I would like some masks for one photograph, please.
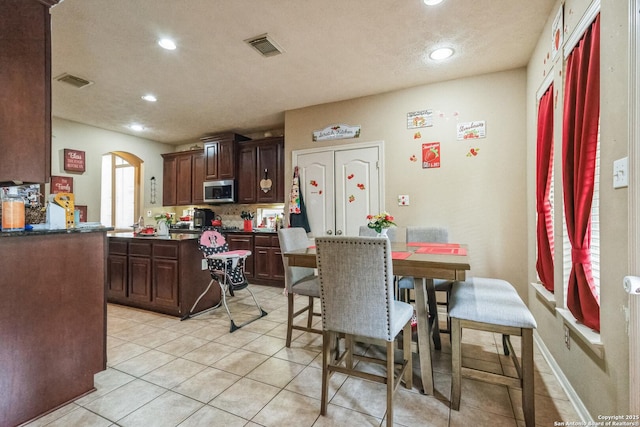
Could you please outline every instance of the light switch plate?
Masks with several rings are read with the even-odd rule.
[[[409,204],[409,195],[398,195],[398,205],[401,206],[408,206]]]
[[[628,171],[628,156],[614,161],[613,174],[613,188],[619,188],[628,187],[629,182]]]

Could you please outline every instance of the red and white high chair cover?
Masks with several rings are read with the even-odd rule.
[[[221,288],[222,302],[229,317],[231,322],[230,333],[249,323],[268,314],[261,308],[249,286],[248,282],[245,275],[245,266],[246,258],[251,255],[251,251],[245,250],[241,250],[229,251],[229,248],[223,235],[213,229],[205,229],[202,234],[199,240],[199,248],[207,262],[208,268],[212,278],[209,284],[205,290],[197,299],[189,313],[184,316],[182,320],[188,319],[200,300],[209,290],[214,282],[217,282]],[[249,292],[253,299],[259,312],[259,316],[241,324],[237,325],[234,321],[226,301],[226,293],[229,292],[230,296],[234,296],[234,292],[245,289]],[[220,307],[219,304],[210,310]]]

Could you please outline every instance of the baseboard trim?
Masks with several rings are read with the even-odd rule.
[[[536,344],[542,355],[567,395],[574,408],[580,417],[582,422],[586,424],[593,423],[594,421],[587,409],[563,372],[551,354],[536,330],[534,330],[534,341]]]

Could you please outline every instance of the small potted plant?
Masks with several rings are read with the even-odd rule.
[[[390,227],[395,225],[393,216],[386,212],[382,212],[375,215],[371,215],[371,214],[367,216],[368,223],[368,227],[375,230],[378,234],[378,237],[387,237],[387,232]]]
[[[243,220],[243,225],[244,231],[252,231],[253,229],[253,223],[252,221],[254,217],[254,213],[247,211],[242,211],[240,215]]]

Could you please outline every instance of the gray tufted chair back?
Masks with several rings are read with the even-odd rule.
[[[393,296],[393,274],[389,239],[366,237],[316,237],[316,253],[320,282],[320,288],[323,322],[323,330],[393,341],[406,322],[399,322],[394,313],[395,302]]]

